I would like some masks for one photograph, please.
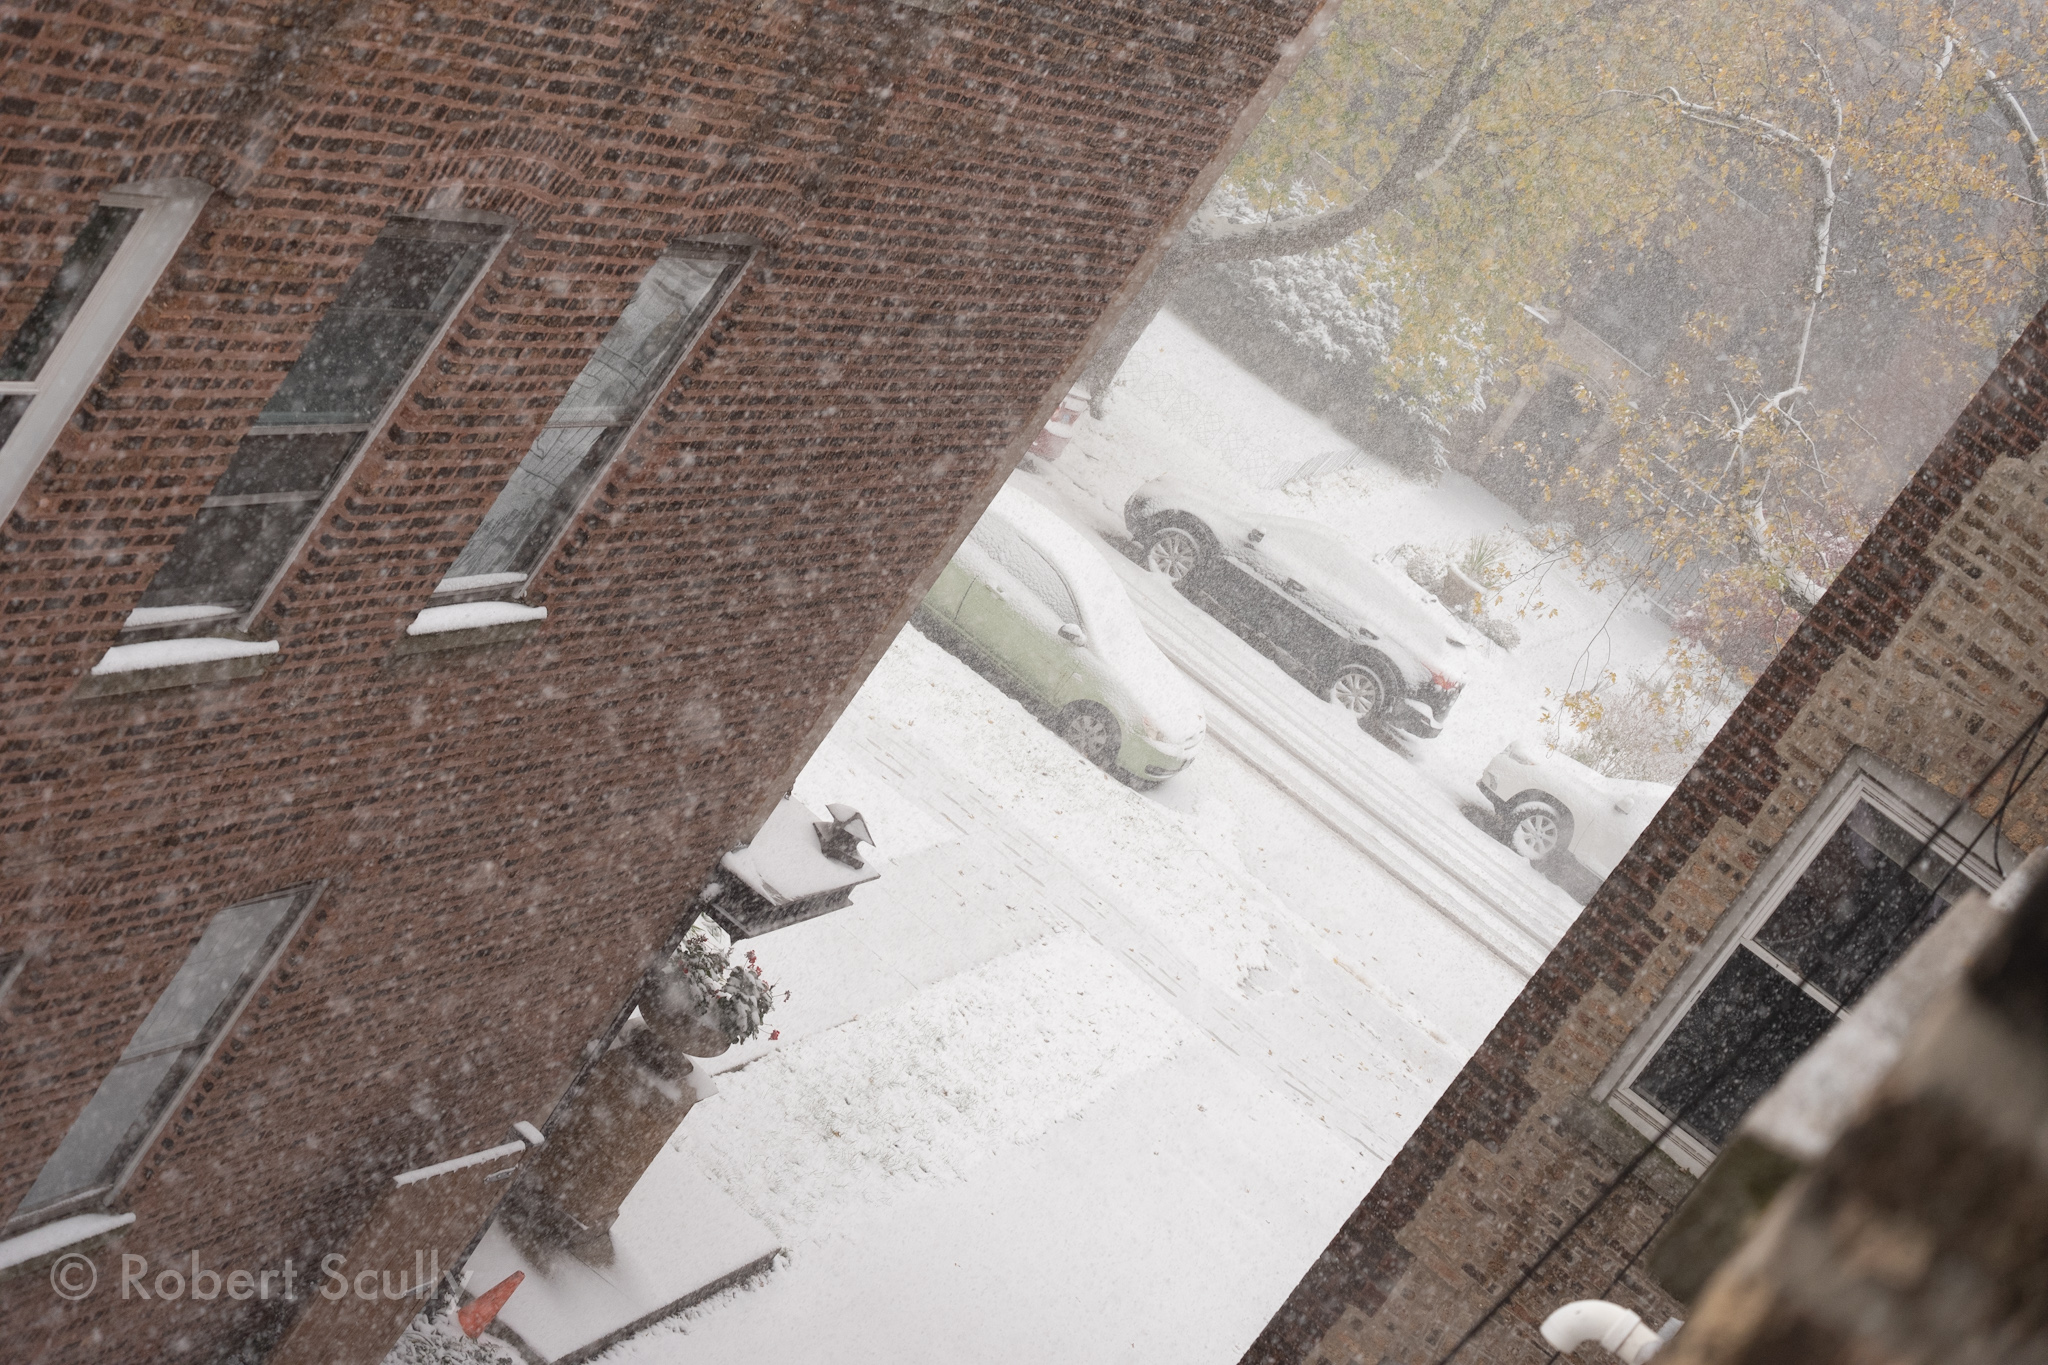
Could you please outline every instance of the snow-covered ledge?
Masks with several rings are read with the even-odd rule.
[[[136,1222],[136,1214],[82,1213],[59,1219],[15,1236],[0,1240],[0,1277],[22,1267],[33,1265],[63,1251],[96,1241]]]
[[[467,648],[520,641],[535,633],[548,614],[545,607],[499,600],[484,600],[426,607],[407,627],[405,640],[399,645],[399,653],[407,654]]]
[[[111,647],[76,689],[79,696],[102,696],[203,684],[262,674],[273,662],[280,651],[277,642],[205,636],[125,643]]]

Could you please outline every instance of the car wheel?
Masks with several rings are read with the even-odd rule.
[[[1510,811],[1504,824],[1505,841],[1518,854],[1533,862],[1569,846],[1571,830],[1569,817],[1549,802],[1529,799],[1518,804]]]
[[[1088,760],[1103,768],[1112,766],[1121,747],[1122,736],[1118,723],[1106,709],[1093,704],[1077,703],[1062,713],[1057,726],[1059,734]]]
[[[1178,526],[1169,526],[1158,531],[1148,540],[1145,561],[1147,567],[1168,577],[1170,581],[1177,583],[1200,566],[1203,556],[1203,547],[1190,531]]]
[[[1326,699],[1363,719],[1377,717],[1387,706],[1392,693],[1381,669],[1366,661],[1351,661],[1340,666],[1331,677],[1325,689]]]

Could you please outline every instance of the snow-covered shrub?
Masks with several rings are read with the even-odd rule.
[[[737,966],[730,961],[730,942],[714,942],[711,930],[701,925],[691,929],[676,957],[677,981],[688,992],[695,1012],[735,1045],[756,1037],[773,1003],[774,987],[763,978],[753,950],[745,953],[746,963]]]
[[[1473,626],[1503,650],[1514,650],[1521,642],[1521,632],[1514,622],[1505,618],[1482,614],[1473,620]]]
[[[463,1335],[451,1320],[452,1314],[445,1313],[436,1317],[421,1316],[414,1319],[384,1361],[382,1365],[519,1365],[521,1359],[511,1349],[486,1337],[474,1341]]]
[[[1429,547],[1405,544],[1395,548],[1392,555],[1403,560],[1404,571],[1413,582],[1431,592],[1436,592],[1441,585],[1447,565],[1441,552]]]
[[[1568,756],[1610,777],[1676,783],[1697,759],[1711,733],[1714,699],[1700,690],[1701,684],[1684,678],[1655,680],[1637,673],[1622,688],[1575,709],[1580,728],[1564,733],[1558,748]]]
[[[1486,594],[1512,577],[1505,546],[1488,537],[1476,535],[1463,545],[1447,549],[1410,543],[1396,547],[1391,556],[1401,561],[1408,578],[1437,596],[1447,610],[1470,624],[1503,649],[1515,649],[1521,642],[1521,631],[1511,620],[1490,614],[1488,608],[1496,604]]]
[[[1387,359],[1400,316],[1391,301],[1392,269],[1373,237],[1360,233],[1339,246],[1314,253],[1217,266],[1217,272],[1243,292],[1260,329],[1284,341],[1307,362],[1373,368]],[[1298,187],[1272,210],[1258,210],[1244,190],[1225,184],[1210,203],[1221,218],[1231,223],[1266,223],[1311,212],[1306,188]]]
[[[1425,352],[1395,346],[1401,335],[1403,290],[1413,302],[1414,276],[1372,234],[1361,232],[1335,247],[1311,253],[1216,265],[1178,292],[1171,304],[1175,311],[1225,344],[1235,357],[1284,394],[1320,413],[1354,440],[1417,477],[1433,481],[1447,468],[1449,422],[1461,412],[1484,410],[1483,390],[1493,367],[1477,323],[1436,329]],[[1259,224],[1297,217],[1321,210],[1306,185],[1280,195],[1227,182],[1215,192],[1204,210],[1231,224]]]

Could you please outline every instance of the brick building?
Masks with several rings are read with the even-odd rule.
[[[2039,783],[2020,787],[1999,828],[1984,827],[2018,765],[1999,761],[2048,705],[2048,464],[2048,311],[2026,329],[1667,803],[1243,1358],[1289,1365],[1434,1365],[1458,1347],[1457,1362],[1543,1362],[1552,1356],[1535,1327],[1566,1301],[1609,1297],[1655,1324],[1686,1313],[1642,1255],[1749,1105],[1930,919],[1971,885],[1992,887],[2048,835],[2048,802]],[[1968,811],[1957,800],[1994,776]]]
[[[36,1362],[260,1359],[307,1307],[276,1292],[196,1294],[199,1274],[309,1265],[355,1239],[390,1175],[500,1148],[514,1121],[545,1123],[722,851],[749,837],[1074,376],[1098,319],[1130,290],[1284,75],[1315,0],[1018,6],[962,0],[777,0],[773,3],[165,0],[124,5],[0,3],[0,499],[7,504],[0,678],[6,800],[0,933],[0,1311],[11,1359]],[[143,1302],[114,1291],[109,1256],[187,1268],[193,1293]],[[53,1291],[53,1256],[107,1236],[98,1290],[71,1301]]]

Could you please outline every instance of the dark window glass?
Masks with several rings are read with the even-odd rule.
[[[205,507],[187,529],[140,603],[145,607],[204,605],[240,606],[252,603],[296,543],[319,505],[308,498],[283,502]]]
[[[1692,1005],[1687,1014],[1631,1087],[1694,1135],[1718,1146],[1724,1142],[1742,1116],[1827,1029],[1835,1015],[1746,947],[1738,949]]]
[[[35,379],[137,219],[142,210],[101,205],[94,211],[67,250],[56,274],[0,356],[0,381],[26,381]],[[10,431],[13,421],[5,422]]]
[[[213,489],[213,499],[260,494],[297,492],[318,498],[332,482],[360,439],[360,433],[341,432],[286,435],[252,434],[244,438],[230,466]]]
[[[483,265],[501,233],[474,224],[400,220],[378,236],[334,303],[327,309],[294,366],[257,419],[259,425],[345,425],[370,423],[383,410],[451,309]]]
[[[1952,864],[1921,854],[1920,841],[1869,804],[1859,801],[1750,940],[1780,963],[1775,967],[1745,942],[1725,964],[1631,1087],[1696,1135],[1718,1146],[1748,1109],[1827,1028],[1836,1011],[1800,985],[1795,976],[1840,1008],[1852,1004],[1948,907],[1966,885]]]
[[[33,400],[30,395],[17,394],[0,398],[0,445],[7,440]]]
[[[531,572],[585,496],[625,430],[654,396],[740,266],[733,258],[671,254],[657,261],[553,414],[449,571],[451,580],[480,575]]]
[[[1839,1003],[1850,1004],[1961,894],[1960,877],[1949,864],[1927,856],[1915,860],[1920,842],[1864,802],[1860,802],[1753,938]]]
[[[199,515],[183,535],[141,600],[141,607],[216,605],[240,608],[251,605],[295,548],[324,501],[501,239],[502,230],[477,224],[398,219],[372,244],[238,450]]]
[[[20,1207],[26,1213],[109,1187],[183,1087],[287,931],[298,896],[286,894],[224,910],[211,921],[108,1075],[45,1165]]]

